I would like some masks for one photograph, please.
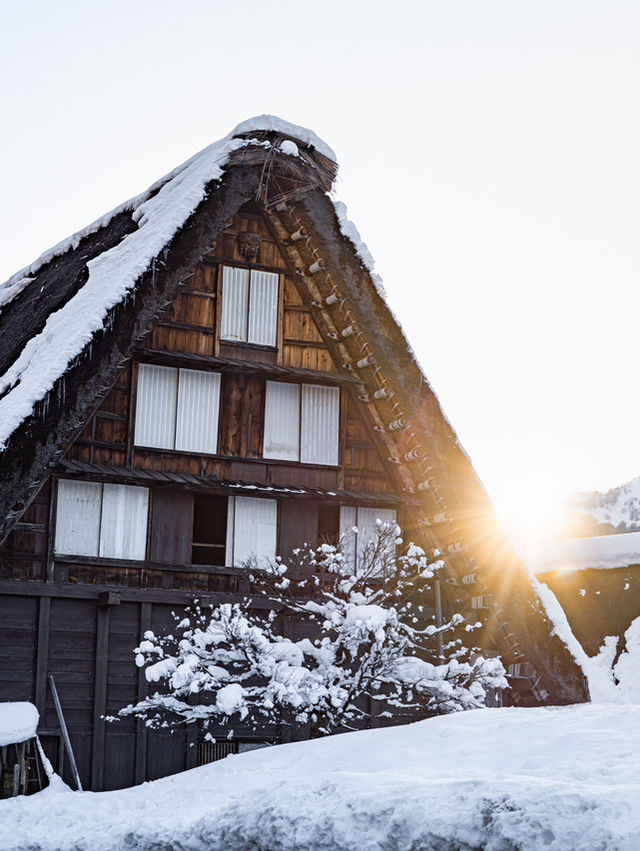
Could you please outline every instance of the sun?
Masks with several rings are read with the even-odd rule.
[[[494,500],[499,518],[505,531],[517,549],[527,548],[563,537],[566,507],[561,498],[550,498],[548,489],[524,488],[513,487],[505,496]]]

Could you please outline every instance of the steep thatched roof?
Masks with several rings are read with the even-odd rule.
[[[423,536],[434,546],[447,548],[458,575],[482,569],[501,597],[500,622],[514,620],[508,610],[515,605],[524,641],[541,665],[550,639],[538,599],[499,530],[488,498],[368,266],[369,255],[328,194],[337,173],[334,153],[310,131],[267,116],[244,123],[221,141],[213,144],[143,193],[55,248],[0,287],[0,540],[6,535],[103,398],[151,325],[175,298],[181,284],[241,207],[249,201],[258,203],[281,240],[291,273],[304,282],[318,326],[342,358],[345,370],[361,382],[371,420],[385,452],[395,462]],[[567,663],[560,645],[551,653],[559,670],[549,674],[556,695],[576,697],[579,675],[573,671],[567,683]]]

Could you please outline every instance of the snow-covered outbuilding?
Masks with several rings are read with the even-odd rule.
[[[37,709],[32,703],[22,701],[18,702],[0,702],[0,799],[11,797],[33,791],[39,791],[46,783],[46,775],[36,742],[39,715]]]
[[[54,672],[84,787],[96,790],[128,785],[192,766],[207,758],[192,729],[183,736],[144,731],[131,718],[106,728],[103,718],[144,695],[145,681],[130,661],[142,632],[171,625],[171,613],[196,595],[215,602],[240,600],[251,590],[243,563],[250,552],[285,558],[305,540],[313,544],[356,526],[364,540],[378,519],[398,521],[408,537],[447,560],[446,605],[488,622],[482,643],[505,654],[505,662],[527,661],[542,682],[534,699],[568,703],[584,697],[581,675],[552,629],[526,574],[501,534],[488,498],[388,304],[368,252],[342,206],[330,194],[337,172],[335,153],[311,131],[266,115],[242,124],[134,198],[49,251],[0,287],[0,643],[17,649],[8,667],[0,656],[0,699],[32,699],[40,710],[50,752],[58,746],[46,675]]]
[[[573,632],[589,655],[596,655],[607,636],[616,636],[621,640],[632,622],[640,616],[640,532],[633,532],[553,542],[530,549],[526,556],[526,561],[539,580],[549,586],[563,607]]]

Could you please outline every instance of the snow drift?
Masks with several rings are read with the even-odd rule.
[[[106,793],[72,793],[55,785],[37,796],[0,802],[0,847],[7,849],[141,849],[242,849],[335,851],[445,849],[594,849],[633,851],[640,846],[640,741],[636,733],[640,717],[639,706],[582,705],[559,708],[478,710],[434,718],[404,727],[359,732],[250,752],[133,789]]]

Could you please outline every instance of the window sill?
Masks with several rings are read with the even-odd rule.
[[[226,346],[231,346],[242,349],[247,349],[257,351],[262,351],[272,353],[277,353],[278,349],[276,345],[273,346],[226,339],[221,337],[220,339],[220,343]]]

